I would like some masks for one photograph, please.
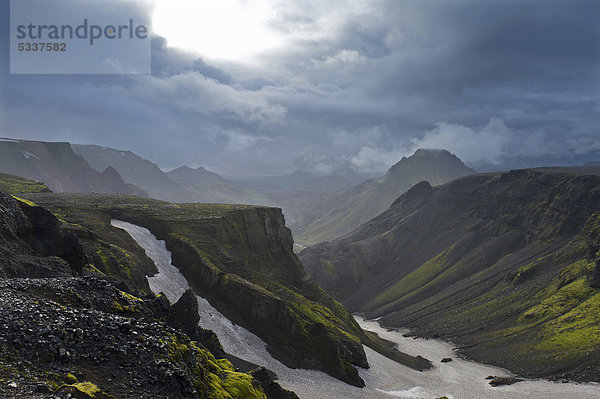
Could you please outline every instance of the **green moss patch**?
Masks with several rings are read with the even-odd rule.
[[[600,347],[600,310],[600,291],[596,290],[593,295],[558,318],[546,324],[543,330],[541,340],[534,348],[547,352],[555,353],[561,358],[579,357],[583,354],[588,353],[591,349]]]
[[[15,195],[25,193],[51,192],[51,190],[44,184],[40,182],[22,177],[16,176],[0,173],[0,190],[1,190],[9,194]]]
[[[447,255],[452,250],[452,246],[441,253],[432,258],[428,261],[402,279],[380,294],[368,305],[371,307],[379,307],[398,299],[410,292],[416,287],[420,287],[426,284],[435,278],[447,267],[446,262]]]
[[[80,383],[76,383],[68,385],[63,385],[57,389],[58,391],[70,393],[74,398],[79,399],[85,399],[89,398],[98,399],[116,399],[112,396],[107,394],[91,382],[84,382]]]
[[[559,289],[557,292],[545,299],[539,304],[526,311],[522,316],[522,320],[529,319],[537,319],[535,320],[555,318],[562,315],[578,306],[581,302],[585,301],[593,292],[589,287],[584,279],[579,279]]]
[[[249,374],[235,372],[231,363],[226,359],[217,359],[209,352],[201,348],[194,341],[183,341],[181,337],[171,335],[171,339],[165,343],[168,347],[168,354],[169,360],[178,363],[194,364],[192,371],[194,380],[193,383],[198,392],[202,393],[201,397],[205,397],[213,399],[266,399],[266,396],[262,390],[253,385],[253,379]]]
[[[35,203],[26,199],[21,198],[14,195],[11,196],[16,200],[21,202],[27,205],[33,207],[38,205]]]

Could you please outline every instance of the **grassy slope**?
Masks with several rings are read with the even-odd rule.
[[[587,258],[587,248],[579,237],[564,246],[520,267],[491,284],[485,284],[491,273],[481,272],[474,273],[468,283],[455,281],[454,275],[465,263],[443,263],[445,252],[438,255],[370,301],[366,307],[371,310],[370,316],[385,315],[384,320],[388,323],[411,323],[429,335],[440,335],[455,338],[469,346],[463,353],[477,358],[481,350],[487,352],[483,359],[498,363],[526,374],[549,372],[553,375],[567,372],[571,378],[595,379],[585,368],[599,366],[593,362],[586,364],[585,359],[597,356],[600,351],[600,314],[597,310],[600,299],[600,289],[590,287],[588,277],[595,264]],[[412,300],[422,292],[428,293],[426,299]],[[431,277],[432,265],[437,266],[437,275]],[[531,365],[537,369],[530,371]]]
[[[558,376],[597,381],[600,368],[600,291],[590,277],[597,266],[594,256],[600,247],[596,242],[600,228],[598,209],[600,194],[600,179],[596,177],[525,172],[516,172],[511,174],[466,178],[423,195],[424,203],[414,207],[408,195],[392,210],[339,243],[317,247],[300,255],[311,272],[354,311],[366,311],[369,317],[383,317],[383,322],[395,326],[411,326],[424,335],[447,337],[464,346],[463,353],[477,359],[501,365],[523,374]]]
[[[0,174],[0,190],[12,195],[16,195],[24,193],[47,192],[52,192],[47,186],[40,182],[33,180],[17,176],[1,173]]]

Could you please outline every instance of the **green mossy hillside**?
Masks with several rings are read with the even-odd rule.
[[[396,327],[413,327],[418,334],[446,338],[462,346],[462,353],[472,358],[501,366],[525,375],[599,381],[600,371],[600,313],[598,307],[600,294],[600,176],[540,171],[521,170],[468,176],[439,187],[416,186],[398,199],[390,209],[344,238],[312,247],[300,253],[301,259],[315,280],[353,311],[366,313],[369,318],[381,317],[383,324]]]

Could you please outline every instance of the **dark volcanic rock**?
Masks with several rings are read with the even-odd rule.
[[[204,329],[199,326],[200,318],[198,311],[198,304],[196,296],[191,289],[188,289],[181,297],[169,310],[167,318],[167,323],[173,327],[180,329],[188,335],[192,339],[200,343],[213,354],[216,358],[221,359],[225,358],[226,354],[221,345],[216,334],[211,330]]]
[[[115,397],[146,398],[162,398],[166,397],[197,398],[212,397],[220,389],[224,392],[222,383],[233,369],[221,363],[189,339],[186,334],[165,324],[162,312],[155,313],[157,307],[153,300],[136,298],[117,289],[102,279],[72,277],[41,279],[0,279],[0,366],[2,378],[14,383],[0,385],[0,397],[36,397],[45,390],[55,391],[64,384],[72,385],[59,389],[57,396],[62,397],[69,393],[78,397],[76,382],[91,382],[101,390]],[[251,389],[251,379],[240,383]]]
[[[207,329],[202,328],[198,326],[194,335],[194,339],[200,343],[204,347],[212,353],[215,358],[220,359],[226,359],[226,354],[221,344],[217,335],[214,331]]]
[[[56,217],[41,207],[29,205],[14,199],[0,190],[0,258],[0,277],[40,277],[65,276],[81,272],[85,258],[80,242],[74,234],[63,227]]]
[[[30,222],[32,227],[31,232],[31,241],[34,251],[42,256],[57,256],[63,259],[68,263],[71,270],[76,273],[81,273],[86,260],[86,256],[79,240],[74,233],[64,228],[59,220],[54,215],[43,208],[38,206],[30,206],[20,202],[21,209]]]
[[[180,298],[176,303],[172,305],[168,312],[167,321],[172,327],[180,329],[191,337],[195,335],[200,318],[198,311],[198,303],[195,295],[191,289],[188,289]]]
[[[299,399],[297,395],[293,392],[288,390],[283,389],[277,382],[273,381],[269,374],[269,372],[265,367],[261,367],[254,370],[250,371],[249,375],[252,375],[256,383],[258,383],[266,394],[268,399]]]
[[[516,378],[512,377],[494,377],[494,378],[490,380],[489,384],[495,387],[498,386],[502,386],[515,384],[515,383],[523,381],[523,379]]]

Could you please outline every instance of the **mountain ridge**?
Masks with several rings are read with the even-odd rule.
[[[146,191],[152,198],[174,202],[192,202],[194,197],[178,184],[170,179],[156,164],[141,157],[130,151],[126,151],[95,145],[86,145],[72,144],[73,150],[87,160],[90,165],[97,170],[101,171],[110,166],[116,169],[126,182],[135,184]]]
[[[54,192],[83,192],[116,193],[135,195],[146,197],[147,193],[140,188],[132,184],[125,183],[115,168],[107,169],[111,164],[98,171],[94,170],[82,156],[76,154],[68,142],[50,142],[8,139],[0,139],[0,171],[8,174],[20,176],[44,182]]]
[[[310,222],[306,228],[299,234],[298,241],[304,245],[310,245],[340,237],[350,232],[387,209],[396,198],[415,184],[423,180],[428,180],[433,185],[442,184],[455,178],[474,173],[474,171],[462,163],[459,158],[445,150],[438,150],[418,149],[411,157],[404,157],[390,168],[384,176],[371,179],[336,194],[337,198],[333,202],[330,209],[323,215]]]

